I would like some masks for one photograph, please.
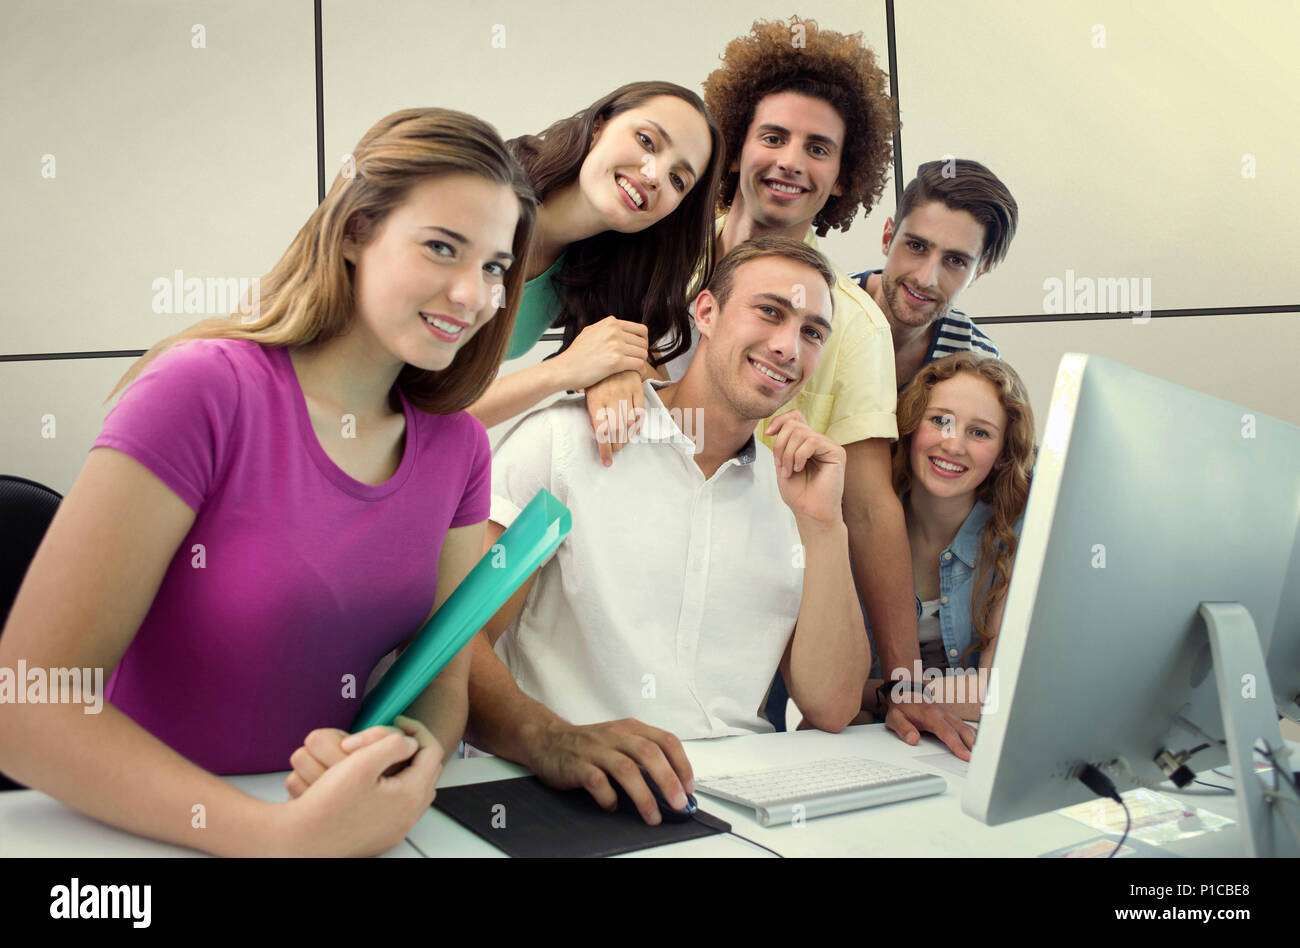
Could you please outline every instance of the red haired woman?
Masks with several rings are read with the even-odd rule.
[[[1023,382],[1007,362],[965,351],[925,365],[898,398],[899,439],[893,452],[893,484],[903,503],[915,578],[922,665],[945,673],[942,680],[926,686],[931,697],[947,702],[961,718],[977,720],[988,672],[958,681],[964,670],[991,667],[1018,542],[1018,532],[1028,495],[1035,452],[1033,414]],[[881,709],[878,669],[863,695],[868,710]]]

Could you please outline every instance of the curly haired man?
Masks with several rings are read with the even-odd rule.
[[[831,228],[846,231],[861,207],[869,210],[880,197],[888,177],[895,120],[885,74],[859,33],[848,35],[820,28],[814,21],[793,17],[788,21],[755,21],[749,33],[729,42],[720,65],[704,82],[705,102],[722,129],[730,162],[720,195],[719,257],[746,240],[765,235],[789,236],[812,245]],[[886,672],[897,670],[909,680],[919,658],[913,584],[903,512],[890,484],[890,443],[897,438],[895,368],[889,323],[874,300],[838,269],[833,294],[835,331],[816,370],[786,407],[800,410],[811,426],[844,446],[847,454],[844,518],[849,530],[855,580]],[[921,729],[936,734],[961,759],[968,759],[975,732],[938,705],[900,702],[890,709],[885,722],[909,743],[917,743]],[[778,675],[768,707],[775,717],[784,717],[785,689]],[[770,360],[791,354],[767,353]]]

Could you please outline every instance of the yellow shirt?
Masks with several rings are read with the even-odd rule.
[[[886,317],[872,298],[836,267],[833,291],[832,331],[817,367],[797,394],[776,413],[799,409],[811,427],[843,445],[871,438],[897,439],[896,405],[897,395],[892,337]],[[768,418],[759,423],[758,436],[771,448],[771,440],[761,435],[772,419]],[[811,226],[803,240],[808,246],[819,248]]]

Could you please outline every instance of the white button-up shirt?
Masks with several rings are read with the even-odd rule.
[[[523,418],[498,446],[493,461],[491,519],[507,527],[541,487],[572,510],[573,530],[538,575],[517,620],[494,647],[523,691],[575,725],[632,717],[687,739],[772,731],[760,708],[795,626],[801,600],[803,559],[794,515],[780,497],[772,451],[752,439],[707,480],[693,459],[695,447],[647,381],[644,426],[608,468],[603,467],[583,397],[567,398]]]

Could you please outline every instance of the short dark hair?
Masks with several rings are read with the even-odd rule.
[[[895,213],[896,234],[905,218],[916,208],[935,201],[942,201],[949,209],[966,211],[985,228],[980,262],[989,270],[1005,259],[1018,223],[1018,206],[1005,184],[984,165],[974,160],[947,158],[923,163],[918,168],[917,175],[906,187]]]
[[[735,273],[740,266],[757,259],[775,256],[783,257],[808,266],[816,270],[826,283],[830,291],[833,306],[834,296],[835,272],[830,262],[820,251],[801,241],[787,237],[769,235],[752,239],[736,246],[718,262],[705,288],[714,296],[720,309],[725,305],[732,292]]]
[[[815,21],[794,16],[788,21],[754,21],[749,34],[734,39],[726,46],[721,65],[704,80],[704,100],[721,127],[729,162],[738,159],[759,102],[768,95],[794,92],[827,101],[845,122],[845,136],[840,172],[843,194],[830,197],[812,222],[818,236],[824,236],[830,228],[847,231],[860,206],[869,211],[880,198],[890,172],[896,116],[886,74],[877,64],[875,54],[864,42],[861,33],[845,34],[819,28]],[[723,179],[718,203],[724,209],[731,206],[738,186],[738,174],[728,172]]]

